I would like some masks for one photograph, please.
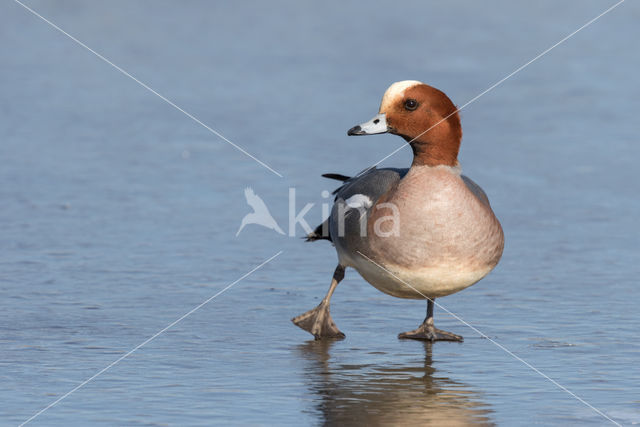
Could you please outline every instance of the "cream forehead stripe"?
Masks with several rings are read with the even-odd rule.
[[[407,80],[394,83],[387,89],[383,96],[381,103],[379,112],[384,113],[397,97],[403,97],[405,90],[416,85],[423,84],[422,82],[414,80]]]

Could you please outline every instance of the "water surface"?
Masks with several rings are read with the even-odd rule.
[[[337,342],[314,342],[288,319],[315,306],[326,291],[337,258],[327,242],[304,244],[299,225],[295,239],[252,225],[235,238],[242,217],[250,211],[242,192],[249,185],[263,198],[282,227],[287,230],[289,187],[296,187],[298,211],[308,202],[317,203],[306,217],[312,226],[321,219],[322,192],[336,185],[319,177],[326,172],[352,174],[380,160],[403,142],[396,137],[347,138],[345,130],[375,114],[383,91],[393,80],[420,79],[446,91],[459,106],[609,7],[608,2],[402,2],[398,4],[262,2],[28,2],[31,7],[280,172],[285,178],[274,175],[11,1],[0,5],[0,184],[0,425],[19,424],[278,252],[284,253],[35,419],[33,425],[281,425],[358,424],[603,425],[608,420],[445,312],[436,309],[437,325],[465,336],[464,344],[397,341],[398,332],[415,328],[424,316],[425,302],[400,300],[381,294],[350,270],[334,296],[331,314],[348,338]],[[638,3],[627,2],[464,110],[463,170],[486,189],[507,236],[505,252],[499,267],[481,283],[438,302],[620,424],[640,423],[638,309],[640,184],[637,178],[640,52],[632,45],[638,38]],[[411,153],[405,148],[382,165],[407,166]]]

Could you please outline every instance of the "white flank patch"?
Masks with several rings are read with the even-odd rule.
[[[361,194],[356,194],[345,200],[345,202],[349,208],[356,208],[354,209],[364,208],[368,209],[372,206],[372,202],[370,198],[365,195]]]

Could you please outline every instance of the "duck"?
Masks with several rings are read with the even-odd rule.
[[[294,324],[313,335],[316,340],[346,337],[335,324],[330,313],[330,300],[339,283],[343,280],[347,268],[355,269],[364,280],[383,293],[399,298],[427,300],[426,317],[417,329],[398,334],[398,338],[431,341],[464,341],[462,336],[436,328],[434,322],[434,307],[436,299],[458,292],[480,281],[497,266],[504,250],[504,232],[483,189],[462,173],[458,158],[462,137],[462,129],[458,108],[443,91],[416,80],[407,80],[394,83],[384,92],[377,116],[348,130],[349,137],[389,133],[402,137],[413,150],[413,160],[409,168],[383,168],[371,167],[351,177],[333,172],[322,176],[343,182],[334,192],[335,198],[329,217],[305,237],[307,241],[329,240],[334,245],[338,259],[328,291],[317,307],[291,319]]]

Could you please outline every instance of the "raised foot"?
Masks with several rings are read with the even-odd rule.
[[[462,342],[464,337],[449,332],[438,329],[431,325],[429,326],[424,324],[415,330],[407,332],[400,333],[397,338],[404,339],[410,339],[428,341],[434,342],[435,341],[451,341]]]
[[[315,308],[291,319],[294,324],[312,334],[317,341],[324,338],[332,338],[341,339],[346,336],[337,328],[330,315],[329,305],[323,302]]]

